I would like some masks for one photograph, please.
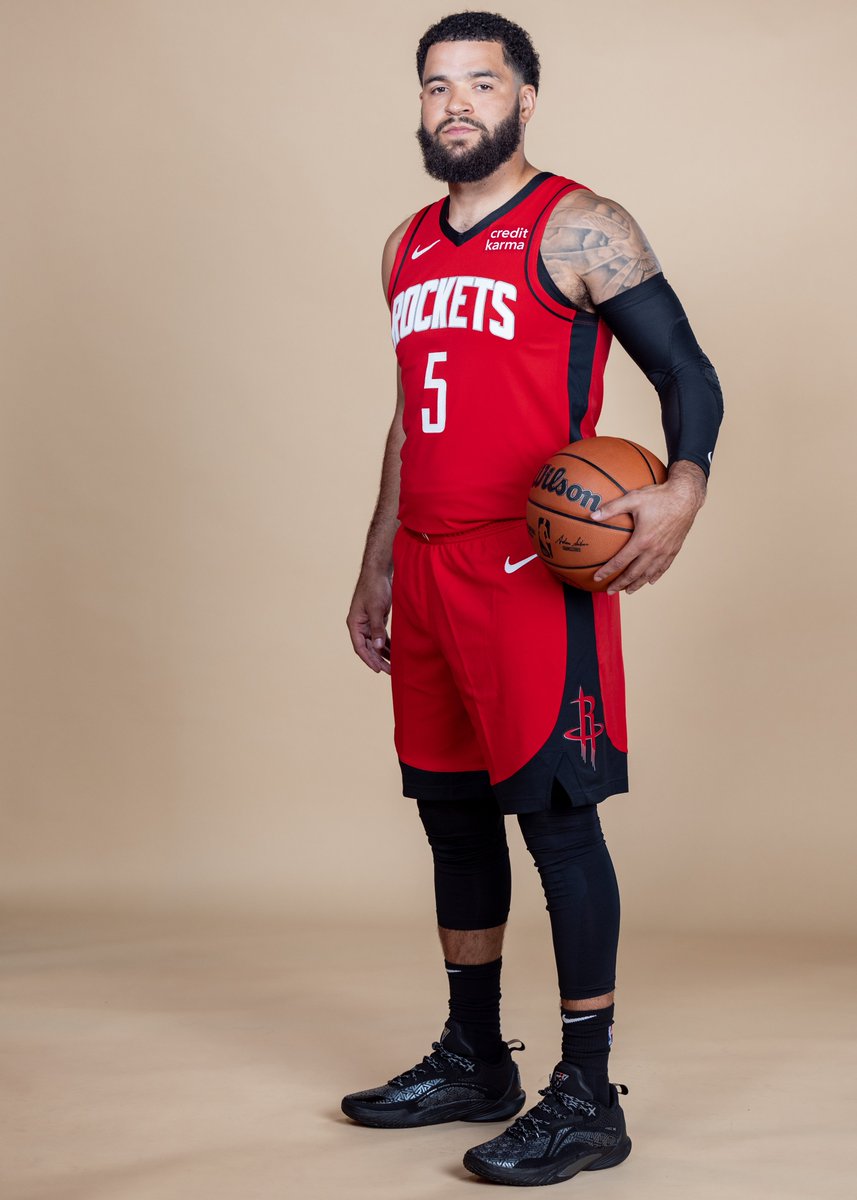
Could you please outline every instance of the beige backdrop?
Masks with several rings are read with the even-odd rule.
[[[301,6],[266,0],[5,0],[0,9],[2,435],[3,791],[0,884],[5,903],[271,909],[358,920],[419,913],[430,924],[428,852],[409,801],[399,797],[387,687],[352,656],[343,623],[376,490],[382,443],[393,405],[393,366],[377,264],[386,232],[439,190],[423,176],[413,136],[418,117],[413,51],[420,32],[451,5],[375,1]],[[563,0],[503,4],[531,32],[543,58],[544,86],[528,140],[531,161],[619,198],[642,222],[722,379],[728,408],[707,507],[670,575],[624,604],[634,790],[600,809],[622,885],[624,928],[846,931],[853,928],[853,533],[848,452],[854,443],[854,171],[850,125],[856,16],[849,2],[618,0],[593,17]],[[655,392],[616,349],[602,428],[662,447]],[[543,900],[516,836],[518,915],[538,912]]]

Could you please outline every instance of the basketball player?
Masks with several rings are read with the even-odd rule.
[[[417,55],[422,111],[418,136],[428,174],[449,184],[449,195],[403,221],[384,246],[383,277],[398,364],[397,402],[384,457],[381,486],[347,623],[356,654],[375,672],[391,672],[397,748],[406,796],[414,798],[434,857],[436,912],[450,990],[449,1017],[429,1056],[381,1086],[344,1097],[342,1110],[363,1125],[398,1129],[455,1120],[483,1122],[514,1118],[526,1102],[518,1071],[499,1025],[501,950],[511,896],[504,814],[515,813],[541,878],[552,928],[562,1017],[561,1057],[539,1102],[499,1135],[466,1153],[467,1169],[499,1184],[546,1184],[623,1162],[631,1147],[618,1097],[629,1089],[609,1082],[620,896],[596,805],[627,788],[624,690],[618,598],[660,578],[677,554],[702,503],[723,406],[717,378],[639,225],[621,206],[566,178],[535,168],[524,156],[524,133],[536,109],[540,63],[526,32],[500,16],[469,11],[442,19],[422,37]],[[545,459],[571,440],[593,435],[601,406],[603,369],[613,335],[652,381],[660,400],[669,462],[669,479],[602,506],[596,518],[632,513],[636,532],[598,576],[612,580],[606,592],[591,594],[561,585],[532,554],[523,516],[530,483]],[[385,631],[392,604],[392,637]]]

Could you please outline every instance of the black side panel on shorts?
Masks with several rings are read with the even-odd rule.
[[[554,729],[542,749],[514,775],[493,785],[501,809],[508,814],[549,809],[554,780],[562,787],[573,805],[597,803],[611,795],[628,791],[627,754],[612,745],[606,731],[597,659],[592,594],[566,585],[565,596],[568,655],[564,693]],[[518,703],[526,703],[526,698],[518,698]]]

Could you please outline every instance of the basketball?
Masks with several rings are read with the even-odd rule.
[[[530,491],[526,511],[527,529],[534,549],[551,572],[564,583],[589,591],[603,591],[609,586],[610,578],[595,584],[593,577],[598,568],[614,556],[629,540],[634,527],[632,514],[621,514],[605,525],[592,520],[592,514],[609,501],[619,498],[630,491],[666,481],[667,468],[651,451],[626,439],[597,435],[571,443],[551,457],[537,472]]]

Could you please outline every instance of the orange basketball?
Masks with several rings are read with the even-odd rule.
[[[604,504],[633,490],[667,481],[667,469],[651,451],[626,439],[604,436],[584,439],[572,443],[551,457],[537,472],[530,491],[526,510],[527,528],[534,549],[548,568],[562,581],[587,591],[603,591],[610,584],[610,578],[595,584],[593,577],[596,571],[626,544],[634,528],[633,516],[624,513],[605,524],[592,521],[592,513]]]

